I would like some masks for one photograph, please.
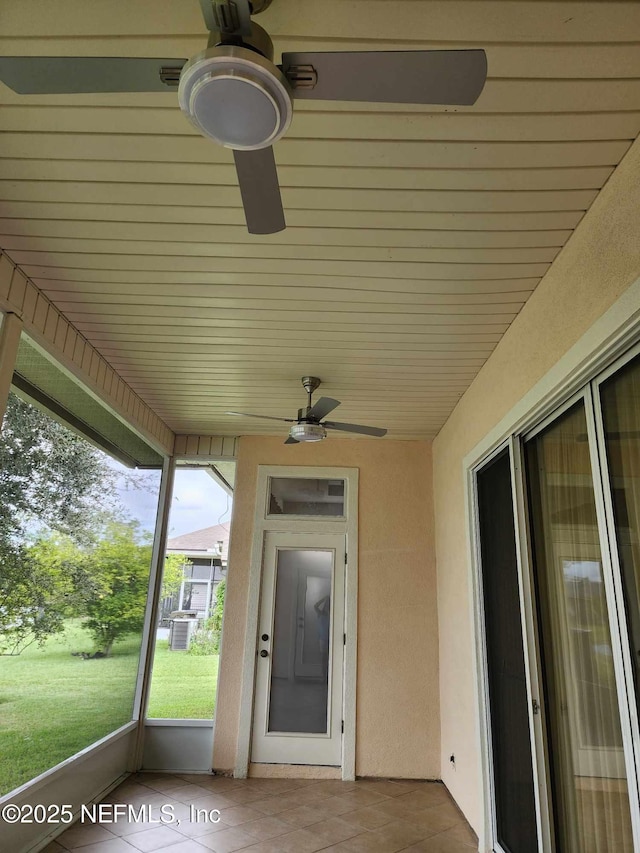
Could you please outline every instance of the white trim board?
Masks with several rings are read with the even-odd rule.
[[[358,468],[297,466],[275,466],[259,465],[258,470],[251,562],[248,583],[246,637],[244,656],[236,759],[234,774],[237,778],[246,778],[249,770],[255,675],[255,657],[258,626],[264,535],[268,531],[319,533],[344,533],[346,538],[347,558],[345,585],[345,629],[346,637],[344,667],[343,702],[344,731],[342,761],[342,779],[348,782],[355,779],[356,711],[358,543]],[[290,520],[267,518],[266,498],[268,479],[275,476],[304,478],[343,479],[346,484],[346,517],[327,521],[311,517],[301,520],[299,516]]]

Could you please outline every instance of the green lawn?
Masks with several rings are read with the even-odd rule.
[[[75,621],[69,621],[63,634],[49,639],[43,648],[32,646],[16,657],[0,657],[0,795],[13,789],[84,748],[130,720],[138,662],[139,638],[131,637],[114,644],[113,655],[106,659],[88,660],[72,656],[71,652],[91,650],[92,644],[88,634]],[[195,656],[182,652],[169,652],[166,641],[161,641],[158,646],[154,668],[149,716],[212,718],[217,674],[218,656]]]
[[[198,656],[182,652],[172,652],[168,650],[168,640],[159,640],[156,645],[156,649],[147,717],[166,718],[178,718],[213,719],[218,668],[218,655]]]

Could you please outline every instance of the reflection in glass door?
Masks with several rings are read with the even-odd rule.
[[[618,558],[620,569],[627,627],[628,631],[633,682],[630,693],[635,695],[637,712],[640,716],[640,355],[636,357],[600,386],[600,395],[610,490]]]
[[[344,535],[267,533],[263,572],[257,665],[252,762],[341,765],[342,677],[344,602]]]
[[[622,740],[622,734],[605,584],[584,403],[580,401],[525,444],[532,532],[533,567],[538,610],[556,840],[558,853],[604,853],[633,850],[630,810]]]

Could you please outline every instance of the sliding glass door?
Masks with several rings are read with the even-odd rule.
[[[611,524],[615,532],[614,557],[619,565],[621,587],[628,641],[627,652],[631,670],[630,699],[634,703],[635,719],[640,715],[640,355],[600,384],[600,398],[609,490],[608,494]]]
[[[474,471],[474,515],[476,528],[477,612],[484,633],[478,656],[484,685],[481,709],[487,724],[485,758],[491,850],[502,853],[640,853],[640,346],[591,381],[554,413],[528,431],[511,437],[505,448],[484,459]]]
[[[531,527],[533,572],[537,601],[553,806],[557,850],[566,853],[633,852],[632,831],[617,679],[610,622],[613,605],[601,549],[585,404],[582,399],[525,444],[525,452]]]
[[[494,832],[496,840],[505,853],[537,853],[538,841],[525,663],[512,491],[512,483],[509,450],[505,449],[478,471],[476,479],[477,515],[480,543],[482,600],[485,634],[486,683],[488,694],[488,723],[492,760],[492,784],[494,804]]]

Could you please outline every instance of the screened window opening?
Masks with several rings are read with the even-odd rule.
[[[9,792],[130,722],[135,714],[134,701],[150,573],[152,545],[161,475],[160,470],[137,470],[125,466],[32,404],[11,392],[0,436],[0,698],[0,795]]]
[[[214,714],[226,587],[231,505],[230,490],[222,487],[218,473],[209,466],[183,466],[176,469],[169,522],[169,536],[164,560],[160,606],[155,625],[155,648],[149,700],[146,717],[150,719],[175,720],[212,720]],[[226,472],[225,485],[233,479],[232,472]]]

